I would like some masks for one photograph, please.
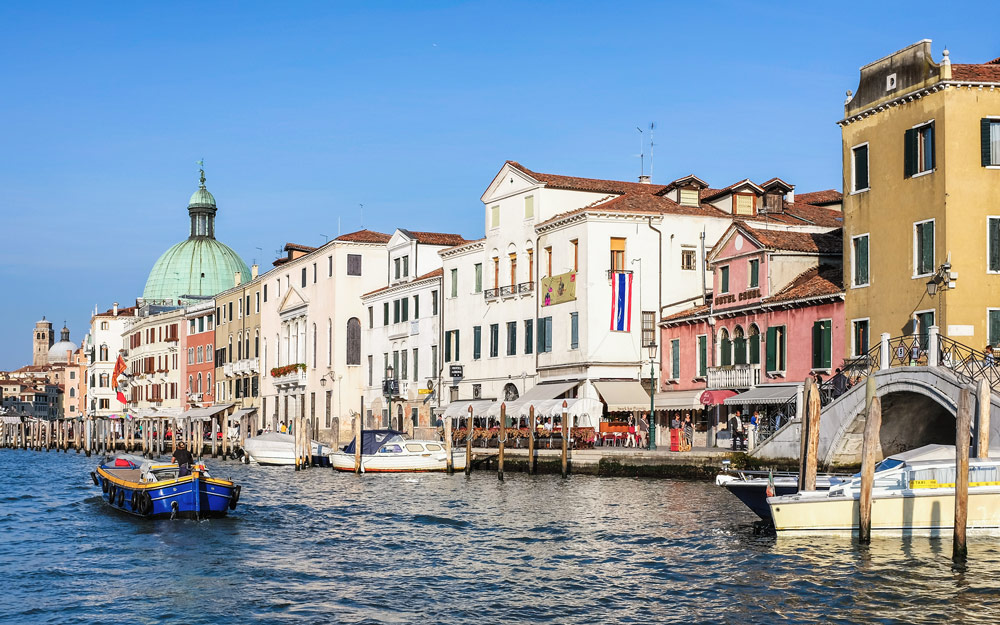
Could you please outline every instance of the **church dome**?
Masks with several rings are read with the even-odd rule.
[[[79,348],[76,344],[69,340],[69,332],[68,328],[64,326],[61,332],[61,340],[52,345],[48,351],[48,361],[50,364],[57,363],[69,363],[69,358],[67,352],[71,354],[76,352]]]
[[[199,189],[191,196],[188,207],[190,222],[190,234],[187,239],[174,245],[161,255],[150,272],[142,296],[144,300],[178,304],[181,296],[212,296],[234,286],[234,273],[241,272],[244,279],[249,279],[250,271],[244,261],[234,250],[215,239],[215,215],[217,211],[215,197],[206,189],[204,172],[202,169]]]

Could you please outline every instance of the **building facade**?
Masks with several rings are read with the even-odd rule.
[[[115,302],[111,309],[99,314],[96,308],[91,319],[90,331],[85,342],[85,349],[87,356],[87,370],[88,390],[86,411],[88,415],[105,417],[120,414],[126,411],[126,406],[120,403],[113,388],[111,379],[118,356],[126,351],[126,328],[128,320],[138,314],[138,307],[120,308]]]
[[[250,280],[246,281],[242,275],[237,277],[235,286],[215,296],[215,359],[216,401],[236,404],[238,409],[260,408],[261,354],[262,345],[261,326],[261,310],[264,293],[263,278],[258,275],[258,268],[255,264],[251,269]]]
[[[843,266],[846,295],[845,356],[861,355],[873,344],[853,339],[866,327],[868,336],[918,334],[923,338],[931,326],[938,325],[942,335],[977,348],[1000,341],[1000,213],[995,204],[1000,188],[1000,58],[984,64],[952,64],[947,49],[939,62],[932,58],[930,40],[924,40],[861,68],[857,93],[849,95],[841,122],[843,153],[844,226]]]
[[[181,327],[184,323],[184,308],[166,308],[147,304],[140,307],[137,315],[127,318],[125,331],[128,371],[131,378],[128,397],[129,401],[128,411],[143,411],[173,409],[178,412],[184,407],[180,379]]]
[[[180,344],[181,357],[179,377],[184,388],[184,408],[209,407],[215,403],[215,389],[214,385],[215,367],[214,357],[215,341],[215,314],[216,308],[214,299],[207,299],[203,301],[185,306],[183,318],[182,340]]]

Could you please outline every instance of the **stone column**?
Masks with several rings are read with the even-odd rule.
[[[936,366],[939,364],[940,348],[939,326],[935,325],[931,325],[928,330],[927,360],[928,366]]]
[[[880,369],[885,370],[889,369],[891,356],[889,346],[889,341],[890,337],[889,333],[882,333],[880,339]]]

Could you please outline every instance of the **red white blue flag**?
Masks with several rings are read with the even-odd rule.
[[[611,331],[631,331],[632,273],[614,272],[612,282],[612,300]]]

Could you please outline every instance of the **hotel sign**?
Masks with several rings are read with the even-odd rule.
[[[726,294],[720,295],[715,298],[715,304],[720,305],[729,304],[749,300],[756,299],[761,297],[760,288],[756,287],[755,288],[749,289],[738,294]]]
[[[544,307],[568,302],[576,300],[576,272],[570,272],[547,277],[541,279],[541,293],[542,301],[541,305]]]

